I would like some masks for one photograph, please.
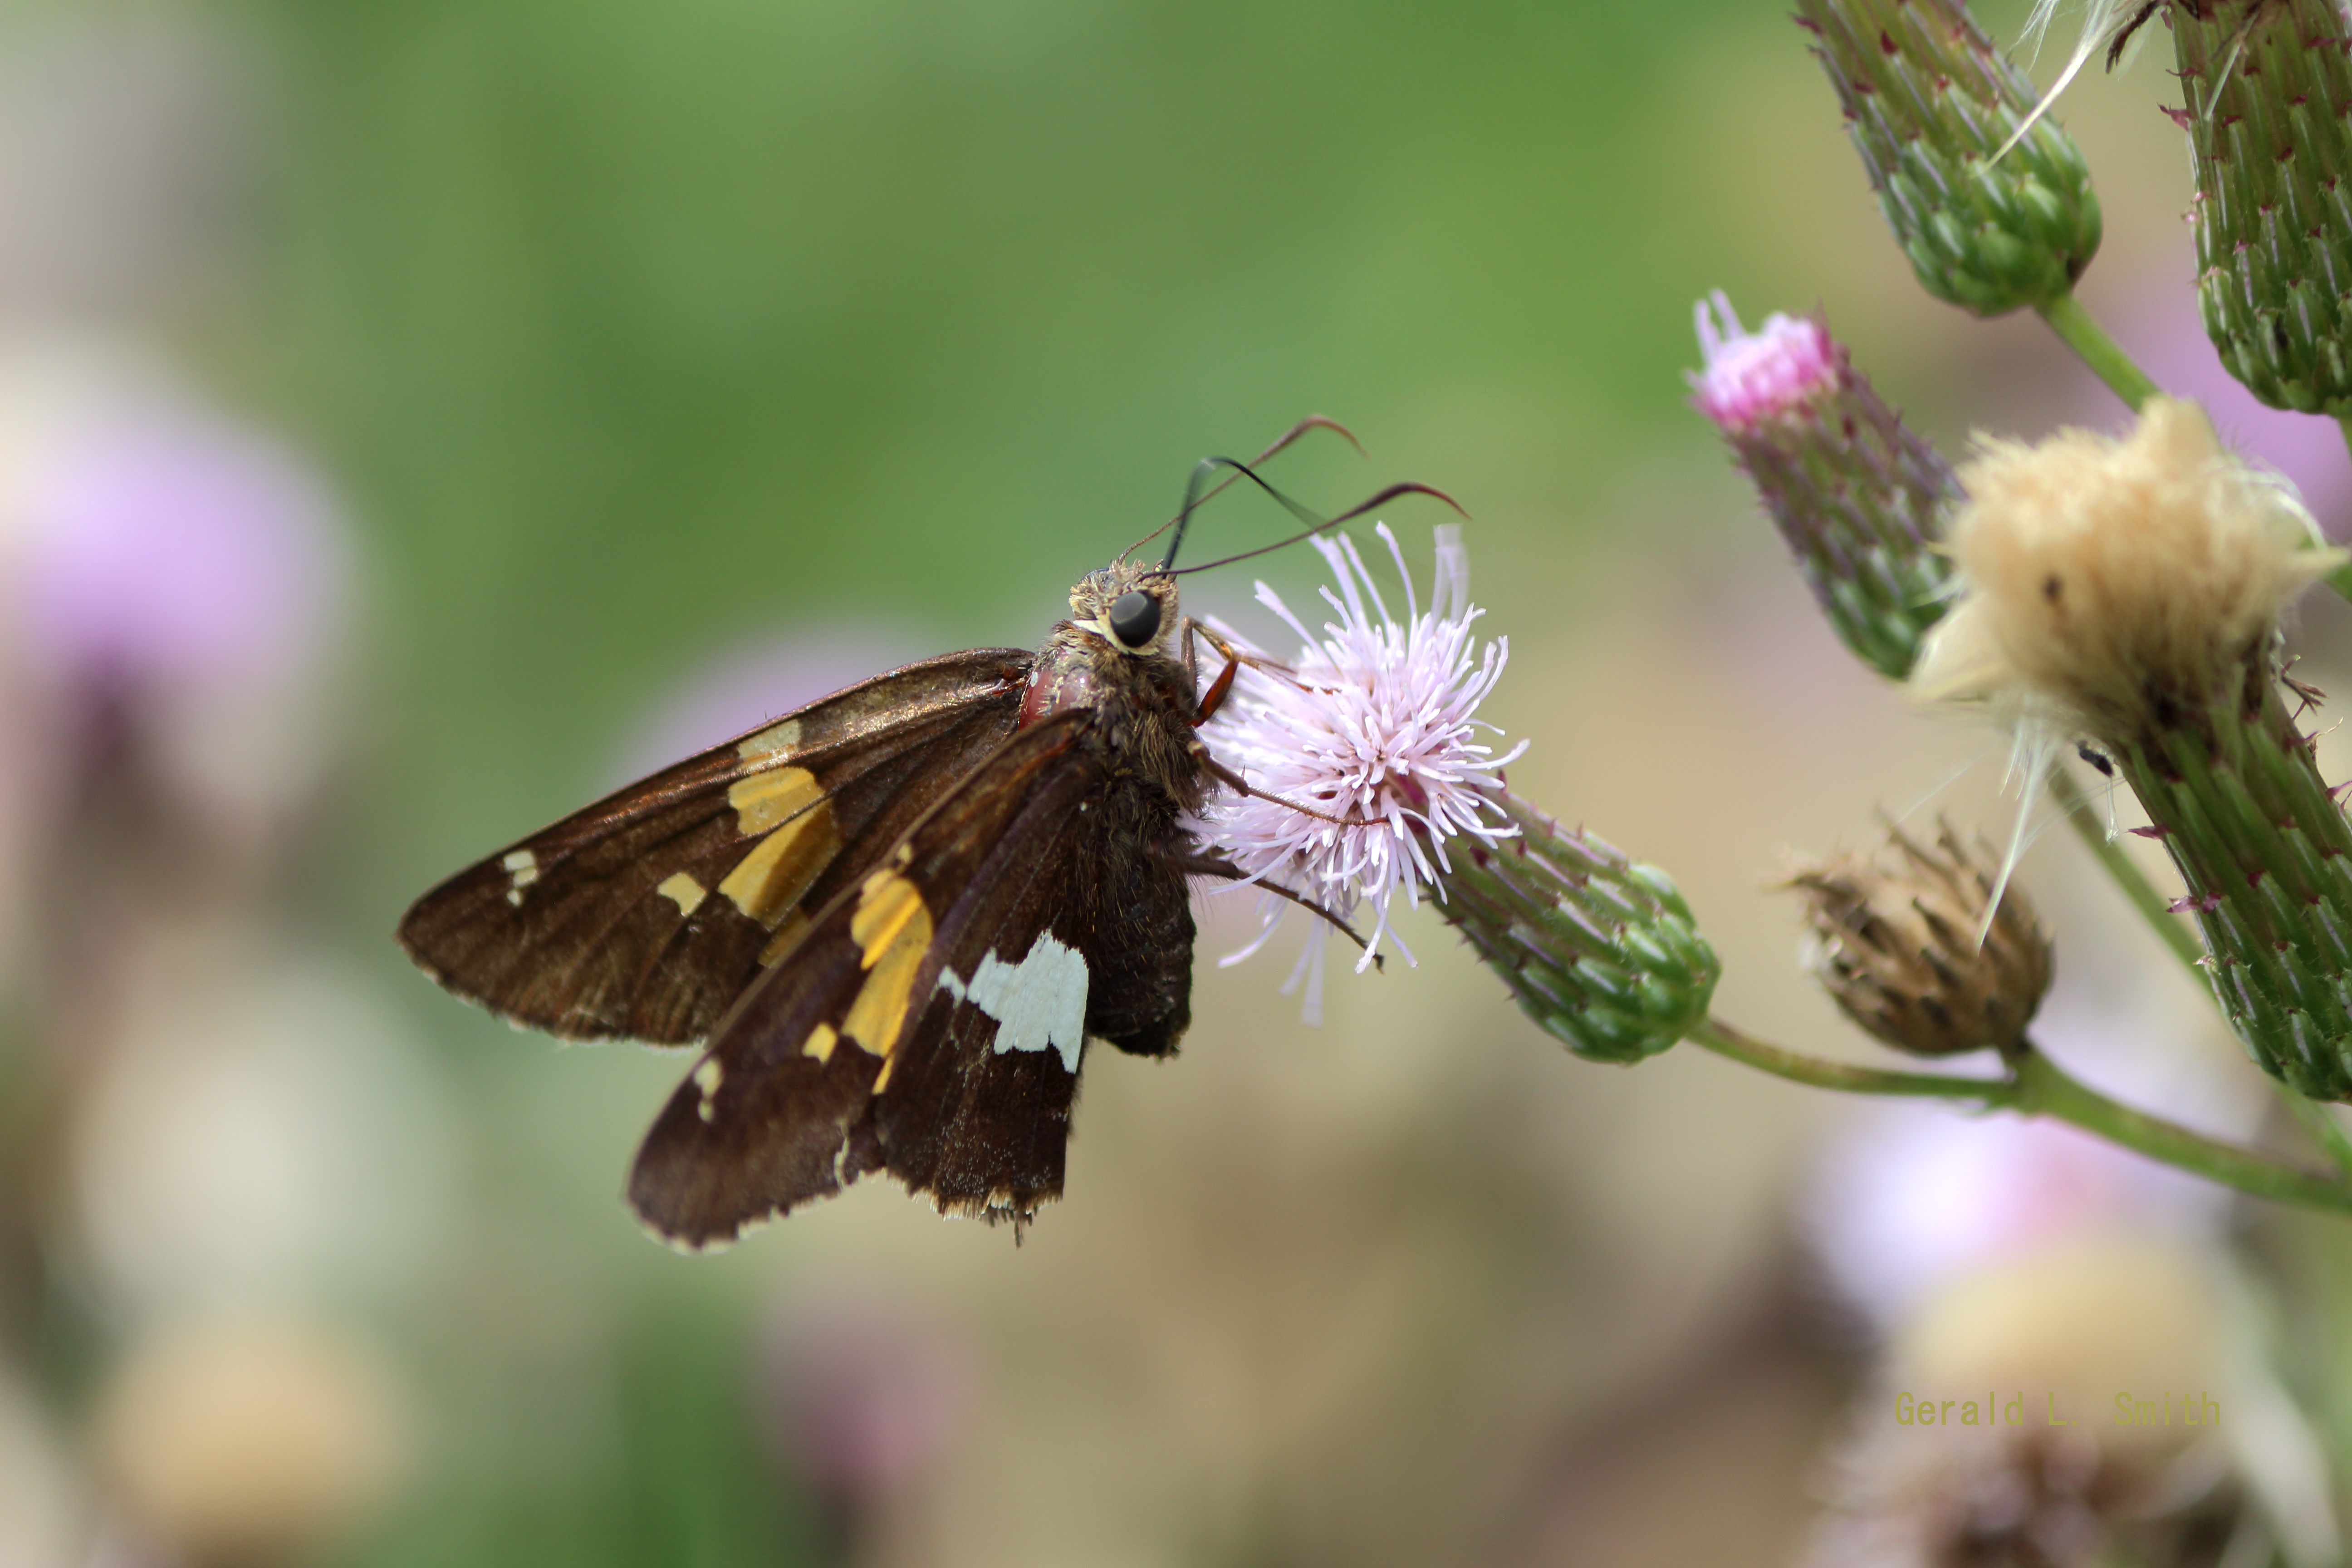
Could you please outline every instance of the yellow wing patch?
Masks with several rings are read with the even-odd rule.
[[[747,837],[764,833],[796,817],[825,799],[811,771],[796,767],[778,767],[754,773],[737,782],[729,790],[729,801],[738,813],[738,831]]]
[[[731,900],[745,914],[773,929],[801,898],[842,847],[830,802],[819,797],[814,806],[772,829],[719,885],[719,891]]]
[[[677,903],[682,917],[691,915],[708,895],[708,889],[688,873],[677,872],[657,886],[656,891]]]
[[[875,872],[864,884],[851,926],[851,938],[862,948],[862,965],[869,972],[840,1030],[877,1055],[887,1057],[895,1045],[908,1005],[915,978],[934,935],[933,921],[914,883],[892,869]]]

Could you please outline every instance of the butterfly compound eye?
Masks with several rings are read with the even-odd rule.
[[[1112,605],[1106,618],[1110,631],[1122,645],[1131,648],[1139,648],[1150,643],[1159,631],[1162,609],[1157,597],[1139,588],[1123,594]]]

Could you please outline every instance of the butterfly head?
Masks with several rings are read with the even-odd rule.
[[[1073,625],[1101,638],[1116,650],[1134,657],[1154,653],[1176,658],[1179,613],[1178,591],[1173,577],[1161,571],[1122,562],[1116,562],[1083,579],[1073,587],[1070,596]]]

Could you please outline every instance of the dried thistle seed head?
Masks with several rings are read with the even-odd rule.
[[[1842,1010],[1869,1035],[1896,1048],[1925,1056],[1948,1055],[1988,1047],[2005,1048],[2017,1045],[2053,979],[2053,946],[2021,892],[2010,887],[1988,924],[1987,914],[1997,882],[1998,860],[1981,846],[1967,846],[1941,821],[1934,847],[1924,847],[1890,826],[1888,837],[1901,863],[1890,872],[1864,856],[1846,855],[1796,868],[1788,882],[1806,901],[1808,925],[1818,944],[1813,970]]]
[[[2221,446],[2206,414],[2191,402],[2150,398],[2133,433],[2120,439],[2068,428],[2036,445],[1984,437],[1958,477],[1969,499],[1951,524],[1948,546],[1966,585],[1961,599],[1930,633],[1910,686],[1922,698],[1986,700],[2116,742],[2134,742],[2243,688],[2247,673],[2265,659],[2285,601],[2345,558],[2319,546],[2315,525],[2282,480],[2253,469]]]

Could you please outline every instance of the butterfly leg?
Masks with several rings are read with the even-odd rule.
[[[1213,853],[1178,854],[1162,852],[1170,864],[1187,874],[1215,877],[1233,881],[1247,881],[1248,874],[1226,858]],[[1366,940],[1342,919],[1314,900],[1294,890],[1272,882],[1261,880],[1255,886],[1306,910],[1336,929],[1360,949],[1368,948]],[[1374,954],[1373,963],[1376,969],[1385,968],[1381,955]]]
[[[1240,667],[1238,663],[1229,659],[1206,693],[1201,698],[1197,710],[1191,722],[1196,728],[1207,723],[1223,704],[1230,691]]]
[[[1265,800],[1337,826],[1373,826],[1373,820],[1358,816],[1339,816],[1259,789],[1250,784],[1241,774],[1219,762],[1202,742],[1196,737],[1192,740],[1188,751],[1198,765],[1212,776],[1244,796]]]
[[[1197,687],[1194,637],[1209,643],[1227,662],[1201,701],[1192,723],[1197,727],[1209,721],[1224,701],[1239,668],[1245,665],[1296,681],[1295,672],[1287,666],[1255,654],[1242,651],[1203,624],[1189,616],[1183,622],[1183,659],[1188,675],[1192,675]]]
[[[1202,700],[1192,722],[1196,728],[1206,723],[1225,700],[1239,668],[1244,663],[1288,677],[1293,673],[1286,667],[1244,653],[1196,620],[1187,617],[1184,623],[1183,657],[1189,674],[1194,669],[1193,634],[1211,644],[1228,662]],[[1255,788],[1239,773],[1219,763],[1196,736],[1189,743],[1189,752],[1201,768],[1242,795],[1268,800],[1338,826],[1369,826],[1367,819],[1338,816]]]

